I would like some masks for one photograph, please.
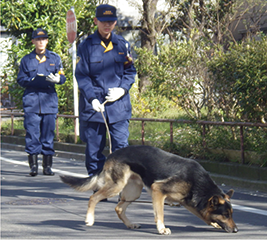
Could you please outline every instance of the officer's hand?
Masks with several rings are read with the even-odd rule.
[[[125,90],[123,88],[117,87],[113,87],[115,88],[109,88],[108,95],[104,98],[106,98],[108,102],[113,102],[119,99],[125,94]]]
[[[57,72],[55,75],[52,73],[51,73],[46,77],[46,81],[48,81],[54,83],[59,83],[60,81],[60,76]]]
[[[92,102],[92,106],[95,111],[99,112],[101,112],[99,111],[104,112],[105,108],[104,110],[104,105],[100,104],[99,100],[98,99],[94,99]]]

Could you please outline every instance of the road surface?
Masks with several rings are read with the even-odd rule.
[[[84,222],[89,198],[92,192],[79,193],[61,182],[59,176],[66,174],[78,176],[87,176],[83,161],[59,157],[54,158],[53,171],[57,174],[53,176],[44,176],[40,165],[39,176],[33,177],[28,176],[29,170],[26,153],[21,151],[1,149],[1,239],[267,239],[267,193],[240,189],[236,189],[232,201],[234,212],[234,219],[239,229],[239,233],[227,233],[207,225],[182,207],[175,207],[165,206],[165,225],[173,231],[171,236],[162,236],[157,233],[153,215],[152,205],[147,203],[132,203],[127,210],[127,216],[134,222],[142,224],[142,228],[135,230],[128,230],[118,218],[114,210],[117,202],[117,196],[106,202],[100,202],[96,208],[96,218],[94,227],[87,227]],[[150,201],[150,197],[144,190],[139,200]],[[233,186],[226,186],[222,183],[217,183],[225,192]]]

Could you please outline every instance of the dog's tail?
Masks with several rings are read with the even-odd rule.
[[[80,178],[71,176],[67,176],[65,175],[60,177],[62,181],[63,182],[73,188],[78,191],[83,192],[87,191],[92,190],[94,191],[99,189],[99,176],[98,174],[96,175],[85,178]]]

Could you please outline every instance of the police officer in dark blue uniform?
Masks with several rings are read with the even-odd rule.
[[[23,97],[24,121],[24,125],[26,132],[25,143],[26,141],[25,151],[29,154],[28,157],[29,165],[31,170],[30,175],[35,177],[38,173],[38,154],[43,154],[43,175],[55,175],[51,169],[52,165],[52,157],[54,153],[53,143],[56,115],[58,112],[58,99],[54,84],[62,84],[66,81],[60,56],[53,52],[46,49],[48,42],[48,35],[46,31],[40,28],[32,32],[32,42],[35,46],[35,49],[29,54],[22,58],[17,79],[18,84],[25,89]]]
[[[116,8],[110,5],[105,4],[97,6],[94,21],[98,28],[96,32],[88,37],[79,45],[78,52],[78,60],[75,74],[78,84],[80,92],[79,107],[80,133],[80,137],[86,144],[86,167],[89,175],[92,175],[102,169],[105,161],[105,157],[102,153],[104,149],[106,141],[106,129],[103,118],[100,111],[102,111],[107,121],[110,132],[112,144],[112,151],[128,146],[128,142],[129,132],[128,128],[131,115],[131,105],[129,91],[132,85],[135,81],[136,70],[130,55],[130,44],[122,37],[112,32],[117,22]],[[102,104],[107,101],[105,105]]]

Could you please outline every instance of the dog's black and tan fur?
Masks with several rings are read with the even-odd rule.
[[[96,204],[103,199],[112,197],[121,193],[119,202],[115,209],[118,216],[129,229],[140,228],[140,225],[131,223],[125,214],[126,209],[129,204],[139,198],[144,185],[151,195],[153,204],[155,220],[158,232],[161,234],[171,234],[170,229],[165,227],[164,222],[164,204],[165,200],[171,203],[179,203],[201,219],[206,223],[215,227],[224,229],[227,232],[238,232],[237,228],[232,218],[233,211],[230,203],[230,199],[235,191],[231,190],[225,194],[218,187],[199,163],[194,160],[188,159],[169,153],[157,148],[148,146],[131,146],[118,150],[109,155],[102,171],[98,174],[94,176],[86,178],[78,178],[66,176],[61,176],[62,181],[78,191],[99,190],[90,197],[85,223],[89,226],[93,226],[95,220],[94,213]]]

